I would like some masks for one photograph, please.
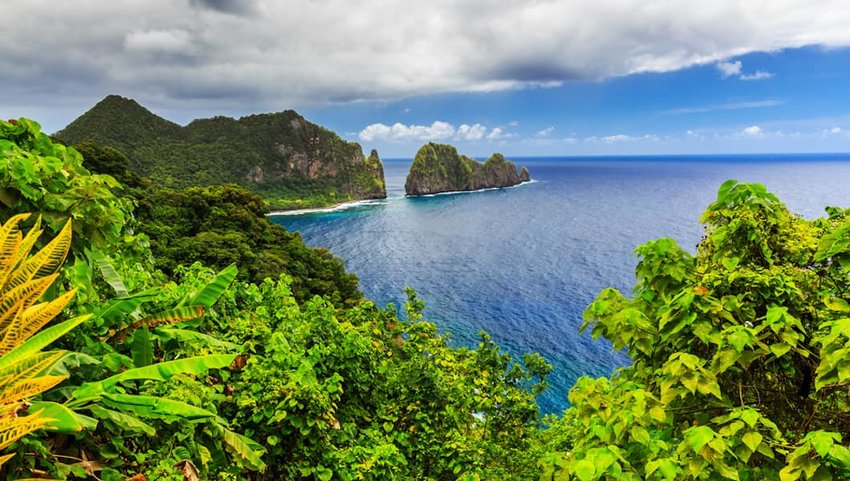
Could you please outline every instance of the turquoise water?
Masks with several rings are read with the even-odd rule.
[[[822,216],[824,205],[850,206],[850,155],[802,156],[771,156],[557,159],[513,159],[529,168],[534,182],[509,189],[405,199],[403,187],[410,160],[392,160],[384,162],[389,199],[328,213],[272,217],[288,229],[300,231],[308,245],[326,247],[345,260],[347,269],[358,274],[364,294],[380,305],[404,303],[403,286],[413,287],[426,302],[426,319],[436,322],[458,345],[474,345],[481,329],[491,334],[493,339],[515,356],[536,350],[554,365],[549,388],[539,399],[544,412],[556,412],[567,406],[567,391],[580,375],[606,375],[629,360],[623,354],[612,352],[609,344],[578,333],[583,309],[602,288],[613,286],[628,294],[634,284],[634,247],[653,238],[671,237],[692,253],[704,230],[697,221],[703,209],[713,200],[721,183],[729,178],[763,183],[794,211],[808,218]]]

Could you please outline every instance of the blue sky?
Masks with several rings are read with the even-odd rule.
[[[56,2],[52,0],[30,0],[6,6],[5,42],[0,43],[0,118],[29,117],[41,122],[47,132],[58,131],[109,93],[132,98],[156,113],[181,124],[212,115],[238,116],[291,109],[386,157],[410,157],[427,141],[454,143],[467,155],[485,156],[497,150],[512,156],[799,152],[850,152],[850,4],[845,0],[593,0],[530,0],[518,3],[499,0],[285,0],[131,0]]]
[[[369,148],[375,147],[385,156],[410,157],[423,139],[453,143],[471,155],[485,156],[496,150],[511,155],[586,155],[784,152],[850,152],[850,49],[828,49],[809,47],[766,53],[754,53],[728,59],[722,62],[663,73],[646,73],[595,81],[569,81],[558,87],[479,93],[462,93],[419,96],[392,102],[364,102],[305,110],[306,116]],[[487,129],[480,140],[464,140],[464,135],[432,132],[371,136],[363,130],[372,123],[430,127],[437,120],[454,126],[479,124]],[[497,139],[486,139],[496,127],[503,130]],[[731,74],[740,65],[739,73]]]

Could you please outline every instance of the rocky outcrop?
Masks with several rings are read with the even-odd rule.
[[[359,144],[343,140],[336,133],[308,121],[294,111],[253,115],[237,119],[221,116],[193,121],[184,127],[157,116],[133,100],[113,95],[107,97],[54,136],[68,144],[79,144],[87,141],[118,148],[129,158],[131,167],[137,174],[149,177],[157,186],[181,188],[214,184],[235,183],[263,196],[273,208],[313,207],[355,200],[382,198],[386,197],[383,168],[376,152],[367,157]]]
[[[524,166],[519,173],[512,162],[505,160],[501,154],[495,153],[483,163],[459,154],[454,146],[442,144],[430,143],[420,148],[415,157],[406,180],[405,189],[407,195],[412,196],[459,191],[470,191],[491,188],[510,187],[530,180],[528,171]]]

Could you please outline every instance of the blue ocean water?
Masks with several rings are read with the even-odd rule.
[[[326,247],[346,261],[346,268],[359,276],[363,293],[378,304],[404,304],[403,286],[413,287],[426,302],[426,319],[437,323],[459,345],[474,345],[480,330],[488,331],[495,341],[518,359],[524,352],[539,351],[554,367],[548,390],[539,398],[543,412],[557,412],[567,406],[567,392],[580,375],[606,375],[629,360],[624,354],[612,352],[610,344],[578,333],[583,310],[603,287],[615,287],[628,294],[634,284],[635,246],[658,237],[671,237],[692,253],[704,230],[698,222],[701,212],[715,197],[719,185],[729,178],[763,183],[794,211],[808,218],[821,216],[826,205],[850,206],[850,155],[770,156],[512,159],[529,168],[534,182],[506,189],[405,199],[403,185],[411,160],[384,161],[388,193],[386,200],[327,213],[272,217],[289,230],[300,231],[308,245]]]

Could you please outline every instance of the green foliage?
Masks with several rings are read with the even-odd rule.
[[[411,318],[400,321],[392,310],[380,310],[367,302],[341,312],[319,298],[300,305],[292,296],[288,283],[266,281],[261,286],[251,285],[236,289],[219,307],[213,332],[230,342],[243,345],[250,356],[243,370],[231,377],[227,386],[234,394],[222,408],[223,416],[233,419],[234,430],[263,442],[268,452],[264,458],[268,468],[258,479],[450,479],[476,474],[483,479],[533,479],[537,478],[533,446],[538,417],[534,395],[545,386],[544,380],[550,368],[539,356],[528,356],[521,368],[484,336],[476,349],[450,348],[433,324],[419,320],[420,303],[413,298],[408,306]]]
[[[781,202],[761,185],[728,181],[721,186],[717,199],[701,216],[708,229],[694,257],[666,238],[636,248],[638,284],[631,299],[610,288],[602,292],[585,312],[585,327],[592,327],[594,337],[604,336],[631,356],[634,365],[617,371],[610,379],[581,378],[570,393],[571,411],[582,425],[569,454],[549,457],[544,464],[544,479],[719,479],[752,480],[843,479],[850,475],[850,450],[841,442],[850,436],[850,420],[847,390],[850,380],[850,329],[848,299],[849,276],[843,259],[850,243],[847,211],[829,208],[830,218],[808,221],[791,214]]]
[[[91,175],[82,164],[82,157],[76,150],[53,142],[48,136],[42,133],[38,124],[30,120],[21,118],[16,121],[0,121],[0,206],[0,221],[4,222],[16,214],[27,212],[39,213],[44,220],[51,234],[55,236],[70,218],[74,220],[75,239],[83,239],[95,246],[115,245],[122,240],[123,228],[130,216],[131,206],[127,200],[118,197],[111,191],[119,185],[114,179],[106,175]]]
[[[173,274],[178,265],[199,261],[211,267],[223,268],[231,264],[238,265],[243,278],[259,284],[265,277],[278,278],[282,273],[293,277],[292,288],[298,300],[303,301],[315,295],[323,296],[339,306],[351,304],[362,298],[357,288],[358,280],[355,275],[346,273],[342,261],[325,249],[308,248],[303,242],[299,234],[290,233],[266,219],[264,202],[260,197],[234,185],[189,188],[183,191],[162,190],[152,191],[139,207],[140,230],[149,236],[156,266],[169,274]]]
[[[108,96],[56,135],[60,139],[70,144],[87,142],[114,147],[127,155],[132,173],[150,178],[156,186],[174,189],[219,184],[235,183],[263,196],[276,208],[296,208],[324,206],[352,200],[386,197],[382,166],[376,154],[367,158],[358,144],[344,141],[333,132],[311,123],[293,111],[249,116],[237,120],[225,117],[196,120],[183,127],[156,116],[134,101],[116,96]],[[104,149],[94,149],[98,153],[90,162],[104,167],[106,173],[116,174],[132,188],[136,179],[126,174],[117,155]]]

